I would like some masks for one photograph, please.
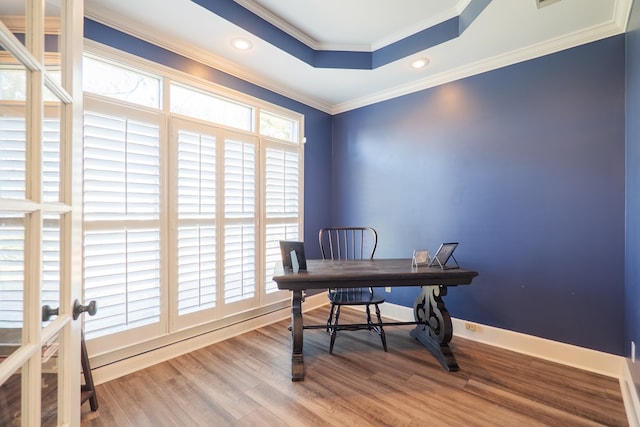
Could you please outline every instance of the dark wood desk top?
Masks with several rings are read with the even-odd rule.
[[[296,273],[290,271],[284,272],[279,262],[273,279],[281,290],[299,290],[354,287],[418,286],[441,285],[446,286],[469,285],[479,272],[459,268],[453,269],[442,269],[434,267],[412,267],[412,259],[376,259],[359,261],[327,260],[307,260],[307,270]]]

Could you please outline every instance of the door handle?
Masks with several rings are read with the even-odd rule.
[[[44,322],[49,320],[53,316],[58,316],[59,314],[59,307],[53,308],[52,308],[48,305],[43,305],[42,308],[42,321]]]
[[[96,314],[97,310],[97,304],[95,300],[91,301],[86,305],[82,305],[77,299],[74,303],[73,316],[73,320],[77,320],[80,315],[85,312],[92,316]]]

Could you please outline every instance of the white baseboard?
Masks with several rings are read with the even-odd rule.
[[[101,384],[159,363],[233,337],[291,317],[291,310],[288,306],[279,310],[241,322],[184,340],[147,352],[92,369],[94,384]],[[303,305],[303,311],[308,311],[327,304],[327,298],[325,292],[311,296],[307,296]]]
[[[524,334],[454,318],[452,318],[454,336],[459,336],[464,338],[532,356],[616,378],[621,378],[623,370],[624,361],[623,357]],[[400,321],[414,321],[413,308],[386,303],[380,307],[383,316]],[[470,325],[469,330],[466,325]]]
[[[630,427],[640,427],[640,400],[629,366],[630,360],[624,360],[628,363],[624,363],[623,375],[620,380],[622,394]]]

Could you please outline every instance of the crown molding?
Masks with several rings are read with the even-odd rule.
[[[625,31],[627,27],[628,21],[633,3],[633,0],[617,0],[614,6],[614,22],[619,26]]]
[[[320,49],[321,43],[299,29],[260,5],[250,0],[233,0],[246,9],[273,25],[314,50]]]
[[[540,57],[623,33],[625,29],[613,20],[608,23],[592,27],[586,30],[549,40],[532,46],[489,58],[467,65],[450,70],[404,85],[398,86],[388,90],[381,91],[371,95],[333,106],[330,114],[337,114],[394,98],[430,88],[461,79]]]
[[[314,50],[327,50],[361,52],[372,52],[376,50],[408,37],[416,33],[441,23],[453,17],[460,15],[472,0],[461,0],[454,7],[435,16],[432,16],[410,28],[406,28],[386,36],[369,44],[339,43],[327,43],[319,41],[289,23],[285,20],[255,2],[248,0],[233,0],[238,4]]]
[[[314,98],[304,96],[286,87],[261,77],[233,63],[215,55],[208,51],[194,46],[175,42],[171,43],[167,42],[159,35],[140,31],[131,26],[122,23],[122,16],[110,16],[107,12],[98,14],[86,12],[85,17],[142,40],[186,58],[216,69],[237,78],[256,85],[311,107],[327,113],[331,112],[331,104],[321,102]]]

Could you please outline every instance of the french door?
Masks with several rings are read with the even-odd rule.
[[[0,5],[0,426],[80,425],[80,322],[73,322],[74,301],[81,300],[81,176],[81,129],[82,99],[81,70],[83,9],[81,0],[1,0]]]

